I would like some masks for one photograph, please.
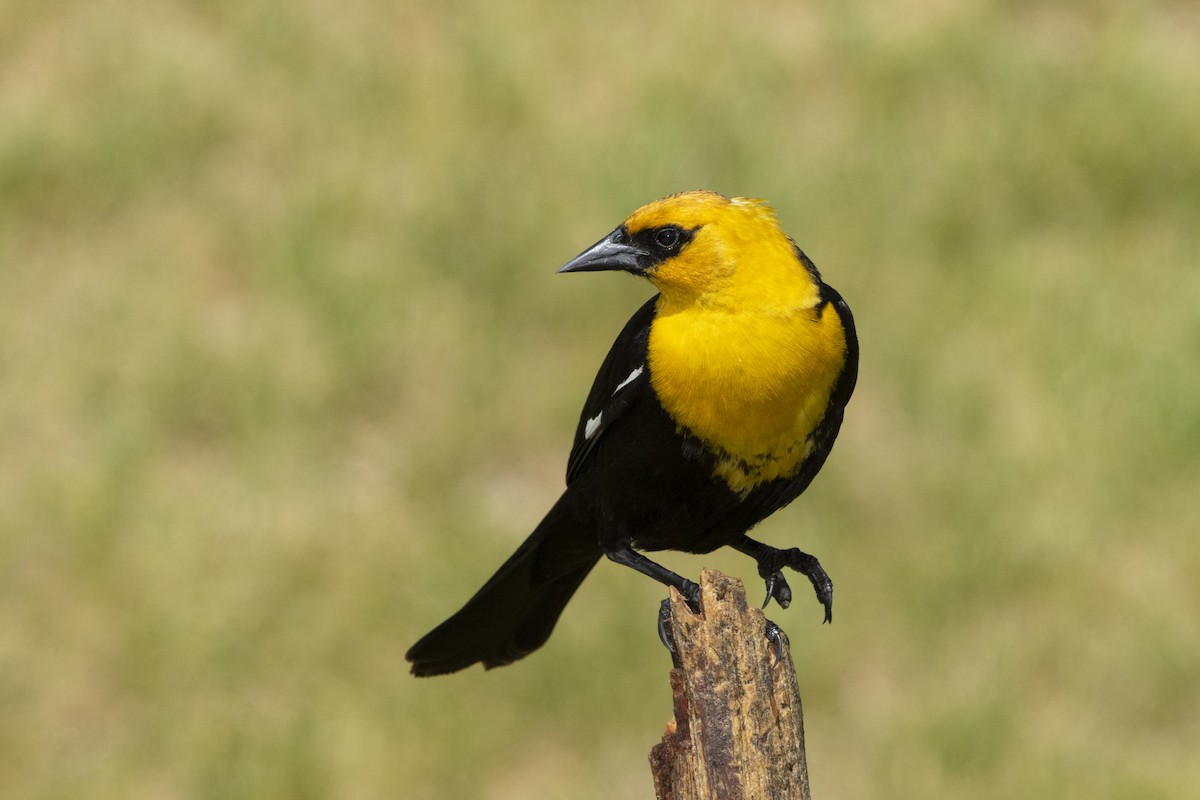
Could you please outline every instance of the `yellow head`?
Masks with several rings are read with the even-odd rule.
[[[808,260],[799,258],[794,244],[780,228],[773,210],[760,200],[729,198],[709,191],[689,191],[662,198],[637,209],[613,232],[564,266],[560,272],[620,270],[647,277],[660,291],[667,306],[701,305],[734,305],[743,309],[768,305],[809,305],[817,303],[819,275]]]

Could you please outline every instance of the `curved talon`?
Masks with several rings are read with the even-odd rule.
[[[832,617],[833,585],[831,580],[816,558],[797,550],[793,563],[799,564],[795,568],[807,576],[812,584],[818,601],[825,607],[824,623],[831,623]]]
[[[824,607],[825,611],[823,623],[827,624],[832,622],[832,611],[833,589],[832,583],[826,576],[822,586],[818,588],[815,586],[816,582],[814,579],[814,584],[818,599]]]
[[[792,599],[792,594],[790,586],[780,570],[776,570],[765,578],[768,592],[767,599],[764,603],[764,610],[770,599],[774,598],[780,607],[785,609],[789,607]]]
[[[785,609],[789,607],[792,599],[792,593],[788,584],[780,569],[761,576],[765,578],[767,594],[762,607],[766,608],[772,598],[776,600],[780,607]]]
[[[676,651],[673,641],[668,628],[668,623],[671,618],[671,611],[670,598],[662,600],[658,616],[657,629],[660,640],[666,649],[674,655]]]
[[[775,645],[775,658],[772,665],[773,669],[778,666],[782,658],[783,648],[790,646],[787,635],[777,624],[768,619],[766,623],[765,635],[768,641]]]

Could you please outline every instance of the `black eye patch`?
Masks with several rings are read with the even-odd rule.
[[[687,229],[675,224],[669,224],[643,230],[631,236],[631,240],[657,261],[662,261],[677,254],[692,240],[699,227]]]

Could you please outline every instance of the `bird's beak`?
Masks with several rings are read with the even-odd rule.
[[[641,274],[654,263],[652,254],[628,242],[628,235],[622,228],[618,228],[610,234],[574,258],[558,270],[559,273],[618,270]]]

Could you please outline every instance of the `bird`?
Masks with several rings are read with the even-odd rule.
[[[779,549],[748,537],[749,529],[805,492],[832,450],[857,380],[859,353],[854,317],[840,294],[824,282],[816,266],[782,229],[775,212],[765,201],[689,190],[642,205],[611,232],[560,268],[560,274],[619,270],[648,280],[658,291],[628,320],[603,361],[582,409],[567,462],[565,490],[517,550],[458,611],[414,644],[405,655],[416,677],[452,673],[480,662],[487,669],[510,664],[543,646],[568,602],[602,556],[678,590],[693,610],[699,610],[699,585],[652,560],[646,553],[668,550],[702,554],[727,546],[754,559],[766,590],[765,607],[773,599],[785,609],[793,599],[783,568],[808,576],[830,622],[833,584],[817,558],[796,548]]]

